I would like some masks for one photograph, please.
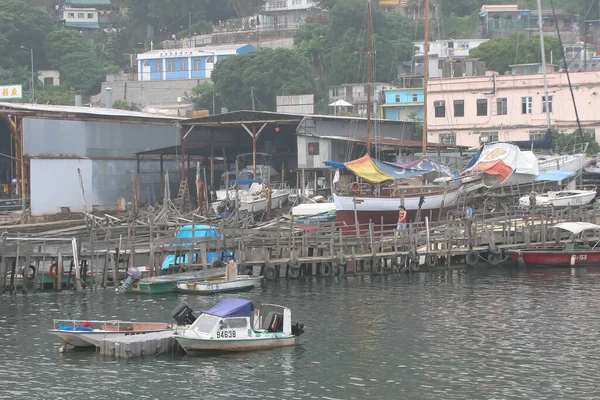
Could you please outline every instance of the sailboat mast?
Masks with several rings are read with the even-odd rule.
[[[546,116],[547,130],[551,129],[550,115],[547,76],[546,63],[544,41],[543,26],[541,0],[537,0],[538,14],[538,23],[540,38],[541,54],[542,70],[543,74],[544,92],[544,103],[546,111]]]
[[[430,0],[425,0],[425,21],[424,44],[424,72],[423,87],[424,91],[423,104],[423,126],[422,149],[422,153],[424,157],[427,153],[427,108],[428,110],[427,92],[429,72],[429,20],[430,4]]]
[[[370,154],[371,146],[371,46],[371,4],[371,0],[368,0],[367,7],[367,18],[368,34],[367,42],[368,47],[367,52],[367,154],[371,155]]]

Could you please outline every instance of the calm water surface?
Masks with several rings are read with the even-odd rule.
[[[600,385],[596,384],[600,363],[599,336],[600,328],[600,269],[529,271],[498,270],[334,279],[309,278],[297,281],[270,282],[262,288],[242,295],[258,302],[267,302],[291,306],[293,319],[305,323],[306,331],[298,347],[266,351],[205,357],[167,356],[131,360],[99,358],[92,351],[59,353],[60,342],[44,332],[52,326],[52,318],[169,320],[171,311],[184,299],[198,310],[212,305],[224,296],[202,297],[175,294],[154,296],[131,295],[117,296],[110,290],[82,294],[45,292],[0,297],[0,399],[161,399],[174,398],[342,399],[600,399]]]

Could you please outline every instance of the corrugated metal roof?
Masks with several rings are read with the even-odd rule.
[[[6,102],[0,102],[0,110],[12,110],[37,112],[60,113],[87,115],[102,117],[120,117],[129,118],[148,119],[168,121],[180,120],[184,120],[188,118],[174,117],[167,117],[159,115],[145,113],[134,111],[130,111],[111,108],[81,107],[57,105],[33,104],[10,103]]]

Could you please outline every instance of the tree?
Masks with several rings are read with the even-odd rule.
[[[47,39],[48,47],[51,56],[49,60],[52,67],[59,70],[61,74],[62,83],[73,87],[78,93],[89,94],[100,90],[100,84],[107,73],[118,71],[118,67],[105,61],[102,57],[97,56],[91,42],[83,37],[80,33],[72,30],[58,30],[49,34]]]
[[[63,85],[58,86],[43,86],[41,90],[36,90],[36,99],[37,103],[42,104],[65,105],[71,105],[71,106],[75,104],[75,97],[76,93],[74,88]]]
[[[487,70],[495,70],[502,74],[508,71],[510,64],[537,63],[541,62],[540,40],[538,36],[526,39],[523,33],[515,33],[508,37],[498,37],[481,44],[477,47],[470,50],[469,56],[485,60]],[[560,46],[557,38],[547,37],[544,40],[546,59],[550,61],[550,56],[551,52],[556,55],[562,54]]]
[[[284,93],[289,95],[308,94],[314,93],[315,87],[308,59],[294,50],[280,48],[275,50],[267,48],[255,52],[228,58],[217,63],[212,75],[215,87],[223,102],[230,110],[251,109],[252,103],[251,92],[253,88],[258,109],[275,110],[276,95]]]
[[[192,90],[192,96],[186,96],[186,101],[194,103],[194,109],[198,110],[201,109],[210,110],[211,114],[213,111],[213,91],[215,90],[214,85],[208,82],[200,81]],[[220,108],[221,101],[218,95],[215,92],[214,97],[215,111]]]
[[[112,107],[116,109],[118,109],[130,111],[140,111],[138,107],[133,103],[130,103],[123,99],[119,99],[114,101]]]
[[[46,35],[54,29],[52,20],[49,15],[34,7],[24,0],[0,0],[0,55],[0,68],[10,69],[25,65],[30,65],[30,51],[21,48],[21,46],[33,49],[34,53],[34,63],[36,68],[45,67],[46,63],[45,41]]]

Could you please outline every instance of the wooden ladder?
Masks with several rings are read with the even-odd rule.
[[[187,179],[185,179],[181,181],[177,197],[175,201],[175,205],[182,211],[190,204],[189,189],[187,183]]]

